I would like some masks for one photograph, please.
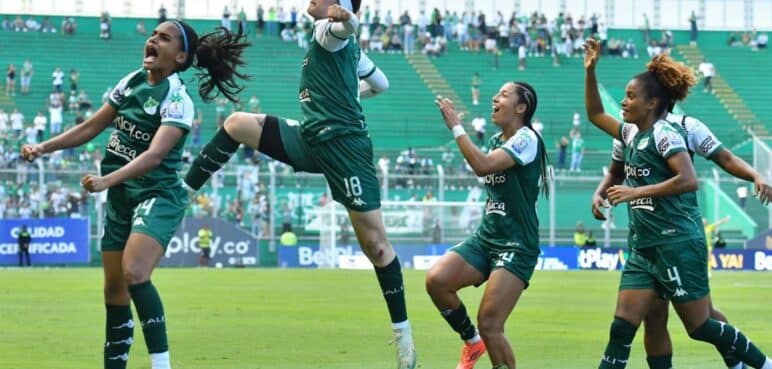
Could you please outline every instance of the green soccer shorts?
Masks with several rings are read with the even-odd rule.
[[[509,271],[523,281],[527,289],[538,260],[539,253],[529,252],[520,248],[513,248],[506,250],[497,250],[487,247],[476,235],[467,239],[461,243],[451,248],[450,251],[457,253],[468,263],[483,274],[487,280],[494,269],[503,268]]]
[[[148,235],[154,239],[165,249],[181,223],[184,217],[187,204],[187,194],[180,185],[177,191],[173,188],[144,189],[131,189],[125,183],[108,189],[106,208],[106,216],[101,245],[102,251],[119,251],[123,250],[131,233],[140,233]]]
[[[689,240],[640,249],[633,249],[623,269],[620,284],[620,290],[629,289],[653,289],[662,297],[670,300],[677,304],[697,300],[709,294],[709,288],[707,262],[707,250],[703,238]]]
[[[373,163],[373,154],[372,143],[369,136],[353,134],[337,137],[315,145],[308,145],[303,139],[300,132],[300,125],[298,121],[277,117],[282,144],[291,162],[292,167],[297,171],[316,173],[323,173],[331,189],[333,199],[340,203],[350,210],[364,212],[380,208],[380,188]]]

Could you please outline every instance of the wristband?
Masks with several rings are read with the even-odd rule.
[[[452,128],[452,132],[454,136],[454,139],[460,138],[459,137],[467,134],[465,131],[465,130],[462,125],[456,125]]]

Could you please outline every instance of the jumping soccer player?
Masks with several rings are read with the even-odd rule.
[[[625,186],[611,186],[608,192],[609,201],[614,205],[627,201],[630,220],[630,256],[622,273],[615,316],[610,329],[610,338],[600,364],[601,369],[626,367],[632,342],[638,327],[656,300],[663,295],[671,301],[691,338],[713,344],[723,356],[732,353],[739,359],[755,368],[772,369],[772,362],[735,327],[710,318],[711,303],[707,271],[707,257],[703,229],[697,220],[700,216],[696,201],[697,178],[685,144],[686,134],[680,127],[664,120],[667,112],[675,102],[683,100],[695,81],[692,71],[682,64],[676,63],[666,55],[657,55],[647,66],[647,71],[636,76],[628,83],[622,103],[624,121],[635,124],[622,123],[604,112],[597,87],[595,68],[601,51],[596,40],[588,40],[585,46],[585,95],[587,112],[591,122],[611,136],[622,141],[627,148],[625,155]]]
[[[426,289],[432,300],[450,326],[456,331],[465,342],[457,369],[471,369],[487,348],[494,369],[515,369],[516,362],[512,348],[504,333],[504,325],[522,293],[527,288],[540,254],[536,205],[540,179],[547,195],[546,151],[543,140],[530,125],[537,106],[537,94],[529,84],[522,82],[505,83],[493,99],[492,121],[502,130],[489,139],[490,152],[486,154],[479,150],[463,130],[460,117],[450,99],[438,97],[436,102],[448,128],[452,130],[460,151],[478,176],[484,177],[488,198],[483,219],[474,235],[453,248],[432,267],[426,278]],[[479,332],[472,323],[456,291],[471,285],[477,286],[488,281],[479,309],[477,320]]]
[[[346,207],[361,248],[375,267],[375,272],[388,308],[397,345],[398,369],[413,369],[417,363],[410,324],[407,317],[401,264],[387,238],[380,207],[380,189],[373,164],[372,142],[369,138],[359,99],[373,96],[388,88],[386,77],[359,49],[356,41],[357,19],[355,15],[360,6],[360,0],[312,0],[306,10],[315,20],[312,39],[302,65],[298,95],[304,120],[297,121],[264,114],[234,113],[227,118],[223,127],[199,154],[185,178],[185,183],[195,192],[218,170],[224,165],[242,144],[290,165],[297,171],[323,173],[332,189],[333,198]]]
[[[234,69],[243,62],[239,57],[247,44],[242,33],[232,34],[224,29],[198,37],[194,29],[181,20],[160,23],[145,44],[142,68],[129,74],[121,80],[111,93],[108,101],[90,119],[43,143],[23,146],[22,154],[25,159],[33,160],[43,154],[79,146],[91,140],[113,123],[116,127],[109,139],[100,175],[86,175],[81,182],[83,188],[92,193],[107,190],[106,220],[102,242],[106,312],[104,369],[126,369],[134,325],[130,305],[132,300],[137,311],[153,369],[170,369],[170,364],[164,311],[160,297],[150,278],[166,247],[182,220],[187,206],[186,192],[178,175],[182,162],[183,147],[194,116],[194,106],[178,73],[189,69],[197,59],[196,69],[206,69],[199,75],[199,93],[205,101],[211,100],[214,87],[231,100],[237,100],[238,87],[234,78],[243,76]]]

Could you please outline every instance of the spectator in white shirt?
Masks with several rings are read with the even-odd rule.
[[[20,137],[22,133],[23,127],[24,115],[15,108],[10,116],[11,125],[11,129],[14,131],[15,137]]]
[[[45,129],[47,123],[47,119],[43,112],[39,111],[37,115],[33,120],[33,126],[37,133],[37,142],[42,142]]]
[[[757,48],[762,49],[766,49],[767,47],[768,41],[768,37],[767,33],[762,33],[757,36],[756,45],[757,43]]]
[[[542,135],[542,133],[544,126],[542,122],[538,118],[534,118],[532,125],[533,130],[540,136]]]
[[[712,79],[715,75],[715,66],[711,63],[706,60],[708,59],[703,59],[703,61],[699,64],[698,68],[700,72],[704,78],[704,92],[708,92],[713,93],[712,83]]]
[[[748,188],[744,184],[739,186],[736,190],[740,206],[743,210],[745,207],[748,195]]]
[[[54,72],[52,74],[53,82],[53,87],[56,92],[61,94],[62,92],[63,79],[65,75],[63,71],[62,71],[60,67],[56,67]]]
[[[4,109],[0,108],[0,136],[1,136],[7,131],[9,127],[8,126],[9,119],[10,119],[8,114]]]
[[[480,146],[484,145],[485,129],[486,124],[486,120],[479,112],[476,117],[472,121],[472,125],[476,133],[477,141]]]

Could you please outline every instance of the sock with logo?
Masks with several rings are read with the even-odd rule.
[[[469,317],[463,301],[458,308],[454,310],[448,309],[441,311],[442,316],[445,319],[455,332],[459,333],[462,340],[467,341],[471,340],[477,336],[476,329],[474,325]]]
[[[104,369],[125,369],[127,366],[128,355],[130,347],[133,342],[133,333],[134,323],[130,306],[119,306],[106,304],[106,327],[104,353]]]
[[[647,362],[650,369],[673,369],[672,360],[672,354],[667,355],[657,356],[647,357]]]
[[[165,324],[165,317],[163,307],[160,296],[150,280],[145,282],[129,286],[129,292],[136,308],[149,354],[163,353],[168,351],[168,345]]]
[[[626,367],[629,357],[633,340],[638,327],[636,327],[622,318],[615,317],[611,325],[609,341],[598,369],[621,369]]]
[[[240,143],[236,141],[226,132],[224,128],[220,128],[213,138],[209,141],[196,158],[184,178],[184,182],[194,190],[198,191],[211,176],[225,165],[233,154],[238,150]]]
[[[401,265],[396,254],[392,262],[382,268],[374,267],[378,281],[386,301],[392,324],[407,321],[407,315],[404,291],[403,277],[401,271]]]
[[[769,364],[769,359],[741,332],[730,324],[722,322],[709,318],[699,327],[690,334],[691,338],[713,344],[721,354],[725,357],[730,354],[735,358],[756,369],[768,368],[772,368]]]

